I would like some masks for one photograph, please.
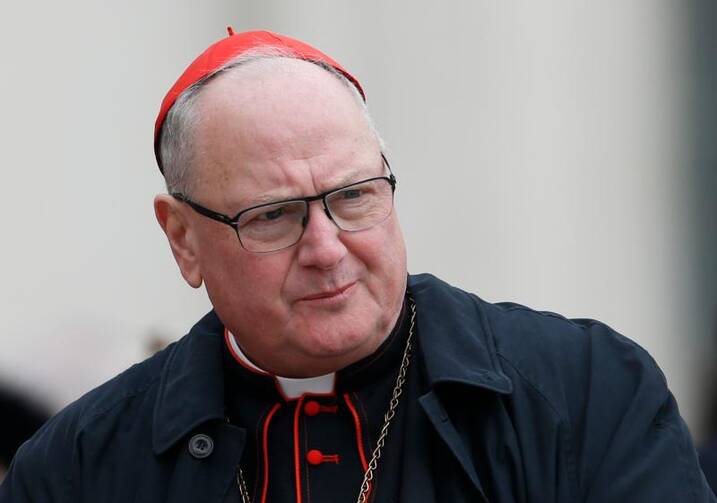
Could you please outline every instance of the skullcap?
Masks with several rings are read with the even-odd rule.
[[[365,95],[358,81],[333,59],[317,49],[301,41],[282,35],[266,31],[252,31],[236,33],[228,26],[228,36],[212,44],[187,67],[165,96],[162,102],[159,113],[155,121],[154,138],[154,146],[155,154],[160,171],[163,172],[159,149],[161,131],[168,112],[182,93],[193,85],[222,67],[225,63],[246,52],[256,48],[267,47],[276,47],[289,49],[299,59],[323,63],[332,67],[345,76],[356,88],[365,100]]]

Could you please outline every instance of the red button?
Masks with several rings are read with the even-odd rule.
[[[317,415],[320,411],[320,404],[317,402],[312,400],[307,402],[304,407],[304,411],[307,416],[313,416]]]
[[[315,449],[309,450],[306,455],[306,458],[309,464],[314,465],[318,465],[322,463],[323,459],[323,454],[321,451]]]

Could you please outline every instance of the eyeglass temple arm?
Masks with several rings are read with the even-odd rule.
[[[214,211],[198,204],[187,197],[183,194],[179,193],[172,193],[171,196],[178,200],[187,204],[200,214],[202,215],[230,226],[236,228],[237,224],[235,221],[223,214]]]
[[[384,153],[382,152],[381,151],[381,156],[390,174],[389,179],[393,190],[395,190],[395,185],[396,187],[397,180],[391,169],[390,165]]]

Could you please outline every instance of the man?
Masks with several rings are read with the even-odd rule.
[[[59,414],[20,450],[0,492],[0,503],[33,501],[310,502],[715,502],[697,465],[691,439],[658,367],[642,349],[595,320],[571,320],[511,304],[492,305],[427,275],[407,277],[405,248],[393,202],[396,181],[366,110],[360,83],[328,56],[298,41],[268,32],[232,33],[211,47],[184,72],[163,102],[155,129],[155,149],[170,192],[155,199],[155,211],[185,281],[195,288],[204,283],[214,309],[180,341],[95,390]]]

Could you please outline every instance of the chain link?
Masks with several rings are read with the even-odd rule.
[[[415,328],[416,309],[414,299],[409,295],[409,302],[411,310],[411,315],[409,332],[401,363],[387,411],[384,416],[384,422],[377,440],[375,448],[372,453],[372,458],[368,464],[358,496],[357,503],[366,503],[377,466],[382,453],[390,424],[395,415],[396,411],[406,378],[407,372],[410,362],[412,346],[412,338]],[[237,483],[240,491],[241,503],[251,503],[241,467],[240,465],[237,470]]]
[[[249,500],[248,492],[246,484],[241,467],[239,465],[237,472],[237,483],[240,491],[241,503],[251,503],[250,498]]]
[[[392,394],[388,409],[384,416],[384,422],[371,459],[366,470],[357,501],[357,503],[366,503],[367,501],[372,481],[383,449],[388,432],[389,425],[395,414],[406,378],[407,370],[409,366],[412,346],[412,338],[415,327],[416,308],[413,298],[409,295],[409,301],[411,309],[411,315],[409,332],[401,363]]]

